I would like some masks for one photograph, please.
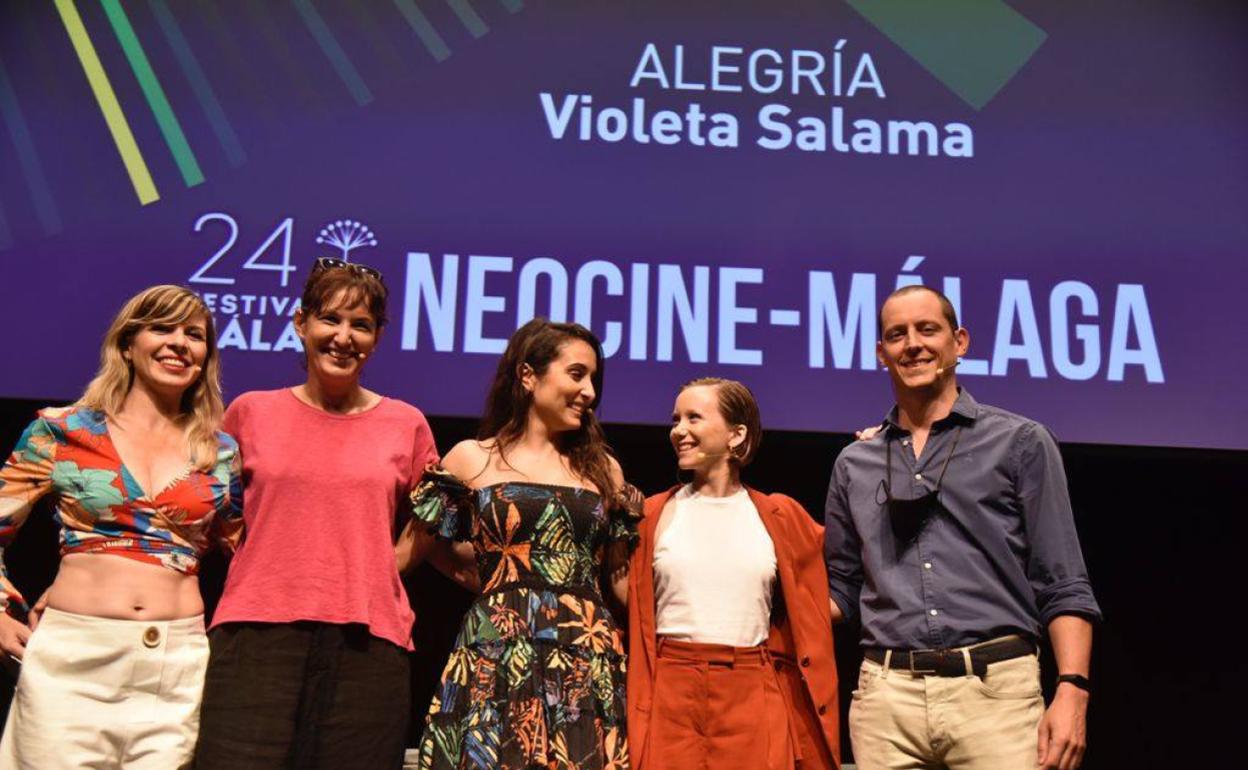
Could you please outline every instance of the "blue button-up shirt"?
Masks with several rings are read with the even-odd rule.
[[[950,414],[933,425],[921,457],[915,458],[910,433],[900,427],[896,406],[886,418],[884,429],[869,441],[858,441],[843,449],[835,464],[826,502],[825,553],[832,597],[847,617],[861,613],[863,646],[909,649],[938,649],[962,646],[1016,632],[1034,640],[1055,616],[1074,613],[1098,621],[1101,615],[1091,589],[1075,529],[1064,470],[1055,440],[1042,424],[997,408],[979,404],[962,388]],[[892,451],[892,497],[914,499],[934,489],[950,449],[954,450],[940,489],[941,511],[930,519],[910,545],[897,543],[889,523],[883,487],[887,451]]]

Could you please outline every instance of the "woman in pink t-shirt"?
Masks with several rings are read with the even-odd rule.
[[[211,652],[196,765],[200,770],[270,768],[400,768],[406,740],[410,703],[408,659],[414,617],[396,567],[394,541],[396,515],[425,466],[438,460],[432,433],[420,410],[362,387],[359,377],[386,324],[386,289],[377,270],[336,260],[320,259],[308,279],[293,324],[304,344],[307,379],[297,387],[245,393],[232,403],[225,414],[226,429],[238,439],[243,459],[245,538],[233,560],[210,631]]]

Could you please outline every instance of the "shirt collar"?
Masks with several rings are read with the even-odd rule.
[[[950,415],[944,420],[957,419],[967,422],[972,422],[977,419],[980,407],[977,402],[965,388],[959,386],[957,399],[952,407]],[[899,407],[895,404],[889,411],[884,419],[885,426],[891,430],[904,431],[899,422]]]

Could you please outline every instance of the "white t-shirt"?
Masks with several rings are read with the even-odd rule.
[[[681,641],[747,647],[758,646],[767,640],[777,566],[775,548],[745,488],[727,497],[707,497],[693,492],[690,484],[677,491],[669,522],[655,544],[653,564],[656,599],[657,634]]]

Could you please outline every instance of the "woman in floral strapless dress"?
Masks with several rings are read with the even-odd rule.
[[[483,589],[469,610],[432,702],[420,748],[421,769],[576,770],[628,770],[624,650],[620,633],[601,589],[608,585],[621,604],[626,600],[628,551],[635,542],[642,495],[624,482],[618,465],[611,457],[593,413],[601,394],[602,354],[597,339],[582,326],[537,320],[517,330],[501,360],[482,423],[482,440],[462,442],[448,453],[441,468],[430,468],[413,495],[415,519],[439,536],[435,548],[457,547],[461,559],[471,547]]]

